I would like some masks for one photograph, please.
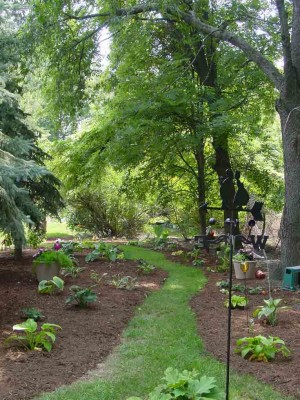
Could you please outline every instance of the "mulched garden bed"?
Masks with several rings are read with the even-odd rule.
[[[0,255],[0,338],[1,344],[11,330],[14,324],[22,322],[22,314],[21,309],[25,307],[35,307],[42,311],[45,318],[42,322],[46,322],[59,324],[63,329],[59,332],[53,349],[50,353],[37,351],[25,352],[0,346],[0,400],[23,400],[30,399],[41,392],[53,390],[63,385],[69,384],[84,376],[89,371],[96,368],[99,363],[103,362],[114,347],[120,343],[121,333],[134,314],[136,307],[142,303],[149,292],[157,290],[167,277],[167,272],[157,269],[149,275],[138,275],[137,270],[137,262],[133,261],[118,260],[114,263],[102,259],[88,264],[84,263],[84,254],[76,254],[81,266],[87,267],[76,279],[69,277],[65,278],[65,288],[63,293],[58,295],[41,295],[37,293],[37,282],[31,271],[33,251],[26,250],[23,261],[16,261],[8,253]],[[98,294],[97,302],[84,309],[65,305],[65,301],[71,285],[78,285],[86,288],[94,283],[90,276],[93,270],[100,275],[107,273],[98,287],[92,289]],[[117,289],[107,283],[114,274],[122,276],[131,276],[137,278],[138,287],[131,291]]]
[[[291,395],[300,400],[299,378],[300,340],[300,293],[285,291],[279,289],[272,291],[272,297],[283,299],[280,305],[289,305],[292,309],[279,312],[278,325],[274,327],[257,320],[255,322],[253,335],[276,336],[284,340],[287,347],[292,351],[292,355],[288,358],[277,356],[274,361],[266,363],[244,360],[241,356],[234,353],[235,344],[237,339],[250,336],[247,325],[247,317],[252,319],[252,313],[256,306],[263,305],[263,299],[267,299],[269,295],[248,295],[249,303],[246,310],[232,309],[232,320],[231,367],[242,374],[252,374],[260,381],[270,384],[278,391],[286,395]],[[203,340],[206,350],[219,360],[225,362],[226,358],[227,334],[227,315],[228,311],[223,304],[226,296],[219,291],[216,282],[227,278],[227,274],[219,273],[205,272],[208,278],[208,282],[202,291],[193,298],[191,302],[192,308],[196,314],[199,334]],[[253,287],[267,285],[267,281],[255,280],[247,280],[247,285]],[[244,284],[243,280],[234,280],[234,283]]]

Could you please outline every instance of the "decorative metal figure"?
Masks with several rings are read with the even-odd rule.
[[[226,178],[221,182],[220,191],[220,195],[222,202],[222,207],[211,207],[206,203],[201,206],[202,209],[207,210],[224,210],[231,211],[231,218],[226,218],[225,223],[230,225],[229,235],[222,235],[213,240],[205,239],[204,246],[209,246],[209,243],[219,243],[224,241],[230,244],[230,258],[229,281],[229,293],[228,297],[229,303],[231,306],[232,292],[233,258],[234,244],[236,239],[240,239],[243,243],[252,244],[255,249],[264,249],[268,236],[257,236],[257,241],[255,241],[255,235],[251,235],[251,231],[256,221],[264,221],[264,216],[262,212],[263,203],[259,202],[255,202],[251,209],[247,208],[246,207],[250,197],[242,182],[240,180],[240,172],[236,171],[235,176],[232,171],[229,168],[226,172]],[[248,238],[242,235],[233,235],[234,227],[238,224],[239,220],[233,218],[234,213],[237,212],[249,212],[253,215],[253,220],[249,221],[250,232]],[[231,308],[229,305],[228,312],[227,347],[226,376],[226,400],[229,400],[230,366],[230,353],[231,331]],[[210,225],[215,224],[215,218],[210,218]],[[234,178],[236,179],[237,191],[235,191]]]

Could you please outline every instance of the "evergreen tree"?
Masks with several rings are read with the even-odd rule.
[[[29,127],[26,121],[26,116],[19,106],[20,96],[20,88],[18,84],[17,64],[21,48],[19,39],[13,23],[12,13],[15,6],[21,5],[14,2],[0,2],[0,17],[3,21],[0,30],[0,52],[1,56],[0,71],[0,211],[0,230],[12,238],[15,248],[15,255],[19,258],[22,254],[22,246],[25,242],[24,228],[25,224],[38,228],[45,218],[46,213],[56,214],[63,204],[62,199],[58,191],[59,181],[45,168],[44,163],[47,156],[37,145],[39,135]]]

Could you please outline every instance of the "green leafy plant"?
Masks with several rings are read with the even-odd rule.
[[[277,319],[278,311],[281,310],[288,309],[291,307],[285,306],[279,306],[279,303],[283,300],[281,299],[275,299],[271,298],[267,300],[263,300],[265,304],[264,306],[260,306],[253,312],[253,316],[260,318],[258,319],[265,318],[267,322],[267,323],[273,326],[277,325]]]
[[[184,254],[184,251],[182,250],[178,250],[173,252],[170,254],[173,256],[180,256]]]
[[[248,288],[248,294],[252,295],[261,294],[263,290],[264,289],[260,286],[258,286],[253,288],[249,287]]]
[[[56,276],[54,276],[52,280],[42,280],[39,284],[38,289],[38,293],[41,294],[54,294],[54,293],[59,291],[63,291],[64,287],[64,281],[60,278]]]
[[[216,282],[216,286],[220,288],[221,289],[225,289],[229,288],[229,281],[227,280],[224,280]]]
[[[177,369],[169,368],[165,371],[165,375],[163,379],[164,383],[160,385],[149,395],[148,400],[170,400],[174,399],[183,400],[203,400],[207,399],[214,400],[220,400],[224,398],[224,394],[217,389],[216,381],[214,377],[201,376],[201,378],[196,370],[179,372]],[[142,400],[140,397],[131,397],[126,400]]]
[[[237,346],[235,350],[236,353],[241,354],[242,357],[250,360],[251,361],[260,361],[267,362],[275,358],[277,353],[281,353],[285,356],[289,356],[291,352],[285,345],[285,343],[281,338],[275,337],[270,336],[267,338],[263,336],[259,335],[254,337],[245,337],[237,340]]]
[[[237,284],[233,284],[232,286],[232,290],[238,292],[244,293],[245,291],[245,285]]]
[[[139,259],[137,269],[138,267],[138,272],[145,274],[149,274],[155,270],[155,266],[142,259]]]
[[[243,296],[233,295],[232,294],[231,301],[231,308],[244,308],[247,304],[248,303],[248,299]],[[229,305],[229,299],[226,299],[224,303],[224,304],[228,309]]]
[[[29,308],[24,308],[21,310],[24,317],[24,318],[29,319],[33,319],[34,321],[38,321],[42,319],[45,316],[43,316],[41,311],[33,307]]]
[[[166,229],[165,228],[163,224],[155,224],[153,227],[155,238],[154,243],[156,247],[164,247],[167,243],[167,242],[169,235],[169,231]]]
[[[200,259],[195,259],[192,261],[192,265],[195,267],[202,267],[204,264],[204,260]]]
[[[219,258],[220,263],[218,266],[218,271],[220,272],[224,272],[228,270],[229,270],[230,264],[230,246],[225,244],[225,245],[222,246],[220,251],[217,252],[218,260]]]
[[[105,276],[107,276],[107,273],[104,273],[101,275],[95,271],[93,270],[92,269],[90,276],[91,279],[95,282],[97,283],[91,287],[93,287],[99,284],[100,284],[100,283]]]
[[[71,265],[73,266],[67,268],[63,268],[61,271],[61,273],[64,277],[71,276],[73,278],[77,278],[80,273],[81,272],[85,270],[85,268],[83,267],[79,267],[75,265]]]
[[[85,257],[85,261],[87,262],[91,262],[96,260],[100,258],[101,257],[105,257],[114,262],[118,259],[123,259],[124,255],[122,251],[118,249],[118,247],[111,245],[107,243],[101,242],[102,243],[95,244],[95,249]]]
[[[32,319],[28,319],[24,322],[13,326],[13,331],[19,332],[10,335],[5,341],[5,345],[15,345],[19,347],[25,348],[27,350],[40,350],[44,349],[49,352],[51,350],[56,339],[56,331],[61,328],[59,325],[55,324],[46,323],[41,326],[40,330],[38,330],[37,322]]]
[[[136,278],[134,278],[130,276],[120,276],[119,274],[117,275],[113,275],[110,284],[114,286],[118,289],[132,290],[135,288]]]
[[[72,292],[68,297],[66,300],[66,304],[68,305],[74,302],[78,303],[77,304],[80,308],[84,308],[88,306],[89,304],[94,302],[97,300],[97,296],[95,292],[93,292],[91,288],[83,288],[79,286],[75,285],[72,285],[69,290]]]
[[[26,239],[27,245],[33,248],[37,248],[45,239],[46,235],[46,233],[44,229],[40,230],[34,229],[28,229],[27,235]]]
[[[241,249],[233,256],[233,260],[241,262],[246,261],[253,261],[253,252],[251,250]]]
[[[57,263],[61,268],[65,268],[72,267],[73,265],[73,260],[66,254],[62,251],[46,250],[40,250],[35,256],[34,254],[34,258],[33,262],[35,266],[41,264],[51,265],[53,263]]]

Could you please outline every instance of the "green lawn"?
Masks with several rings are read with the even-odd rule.
[[[205,278],[200,270],[176,264],[166,260],[163,255],[149,250],[124,246],[127,258],[142,258],[164,269],[169,273],[169,277],[163,287],[159,291],[152,293],[136,311],[135,315],[124,332],[122,343],[106,361],[104,370],[98,379],[77,383],[68,387],[59,389],[54,393],[42,395],[39,399],[46,400],[126,400],[127,397],[135,395],[144,396],[159,384],[164,370],[168,367],[174,367],[180,370],[196,368],[204,375],[216,377],[217,383],[225,391],[225,365],[217,361],[207,354],[197,333],[195,316],[189,306],[189,300],[205,283]],[[291,400],[291,397],[285,397],[272,390],[268,385],[259,382],[250,376],[231,373],[231,400]]]
[[[49,239],[54,239],[61,238],[72,239],[74,236],[74,232],[68,228],[66,223],[64,222],[59,222],[58,220],[50,219],[48,220],[47,221],[47,229],[46,238]]]

